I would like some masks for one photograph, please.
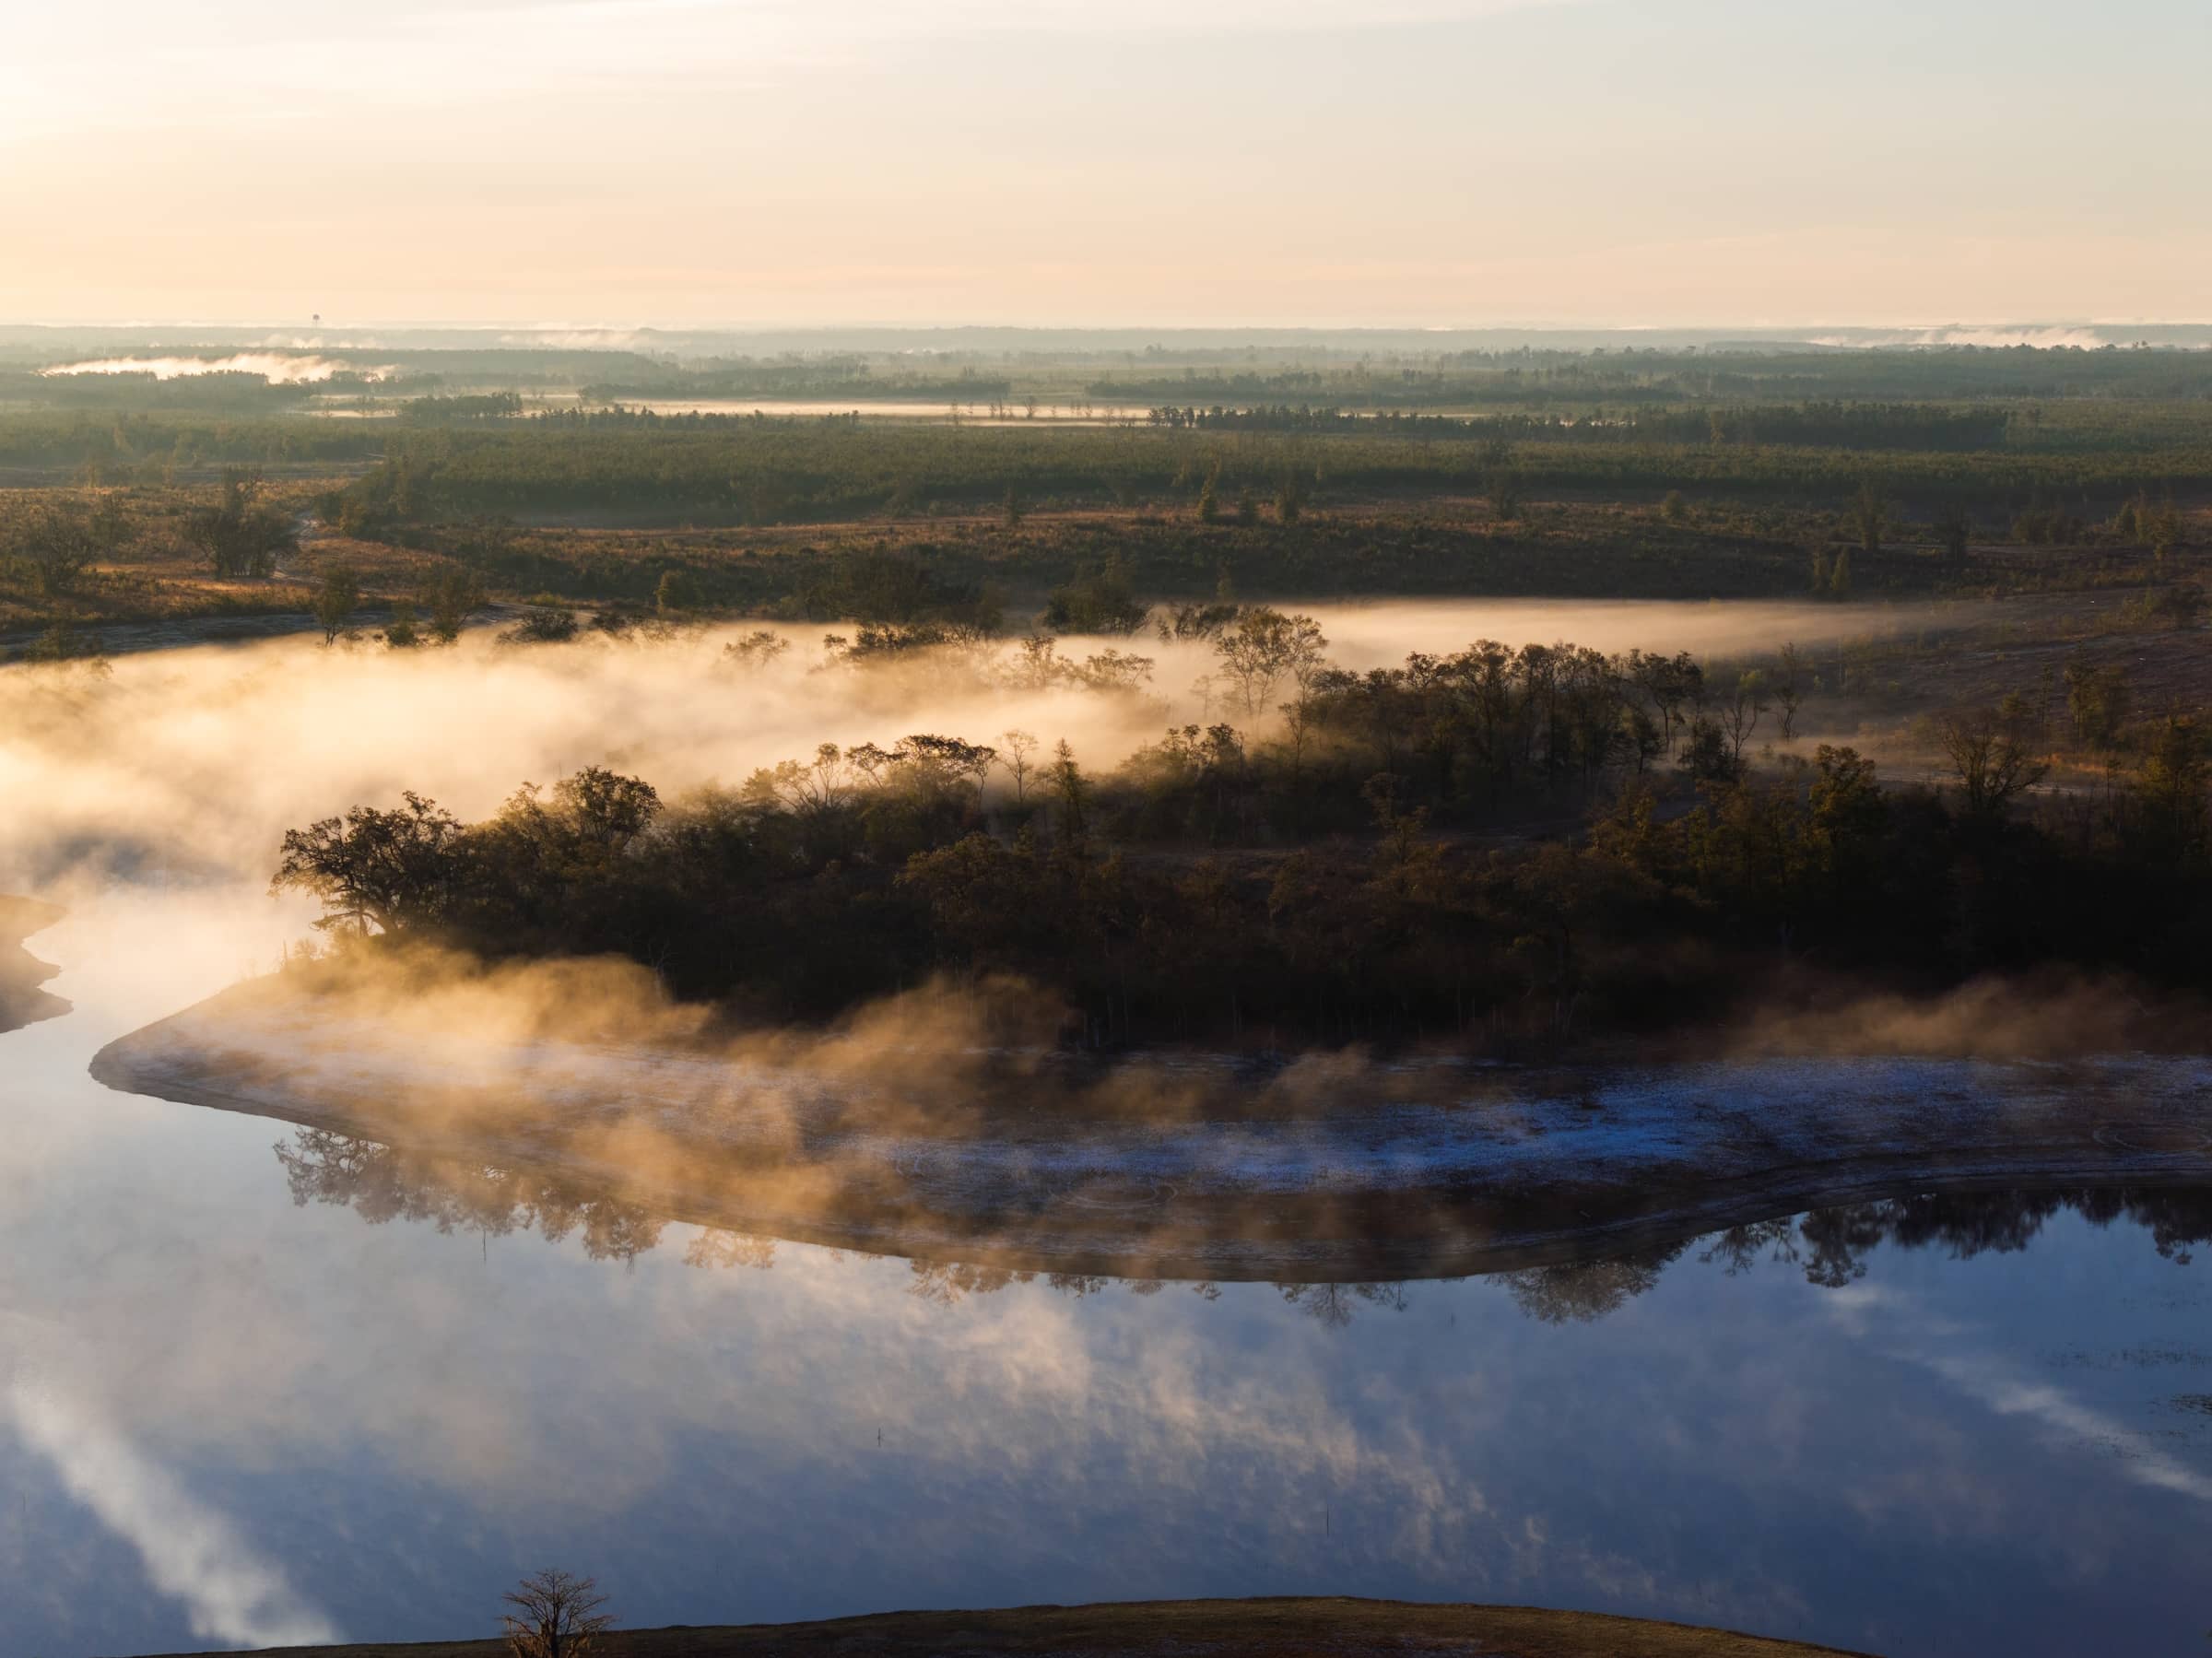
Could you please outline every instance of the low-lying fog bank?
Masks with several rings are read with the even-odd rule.
[[[471,818],[488,813],[526,779],[544,782],[593,764],[649,777],[665,792],[742,782],[754,769],[812,755],[820,743],[891,745],[918,731],[994,744],[1016,727],[1051,746],[1065,738],[1087,770],[1110,769],[1175,723],[1230,717],[1210,642],[1162,642],[1155,634],[1059,641],[1057,657],[1071,667],[1109,650],[1147,657],[1149,672],[1116,676],[1117,689],[1022,670],[1018,641],[947,648],[866,664],[836,662],[823,641],[852,627],[741,624],[686,629],[670,637],[620,641],[587,634],[570,644],[501,645],[490,629],[469,632],[453,648],[393,651],[370,642],[329,647],[301,636],[117,656],[109,672],[19,664],[0,668],[1,887],[59,894],[73,873],[150,870],[265,879],[283,830],[361,803],[389,805],[411,788]],[[1307,606],[1328,639],[1328,660],[1353,671],[1403,662],[1407,653],[1460,651],[1478,639],[1736,655],[1929,625],[1950,611],[1832,605],[1471,601]],[[773,635],[782,650],[737,660],[725,648],[760,631]],[[1276,721],[1237,711],[1236,723],[1258,734]]]
[[[603,1030],[557,1035],[558,995],[524,1019],[509,988],[371,1002],[303,994],[297,974],[250,982],[109,1045],[91,1069],[112,1088],[335,1131],[426,1156],[537,1172],[681,1218],[738,1231],[866,1248],[1157,1277],[1372,1279],[1495,1269],[1904,1190],[1945,1185],[2201,1182],[2212,1178],[2212,1060],[2122,1054],[2063,1063],[1833,1055],[1553,1072],[1323,1054],[1262,1072],[1206,1055],[1138,1059],[1099,1071],[1030,1052],[931,1044],[946,1009],[923,1002],[822,1038],[641,1044],[612,1035],[631,1022],[602,994]]]

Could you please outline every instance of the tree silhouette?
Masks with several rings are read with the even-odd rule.
[[[550,1568],[525,1578],[517,1588],[501,1598],[516,1611],[501,1615],[509,1650],[518,1658],[582,1658],[616,1619],[600,1612],[608,1598],[596,1593],[595,1581]]]
[[[351,617],[361,597],[358,574],[350,564],[338,563],[325,567],[321,575],[312,605],[314,618],[323,630],[325,645],[331,644],[347,632]]]

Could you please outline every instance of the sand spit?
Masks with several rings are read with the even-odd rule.
[[[24,939],[59,922],[65,912],[58,907],[26,899],[0,895],[0,1034],[69,1011],[69,1003],[40,988],[61,970],[36,958],[22,947]]]
[[[2120,1054],[2057,1063],[1885,1057],[1768,1059],[1568,1072],[1330,1058],[1257,1080],[1225,1060],[1137,1061],[1086,1097],[1031,1061],[1008,1078],[976,1055],[891,1052],[868,1076],[761,1063],[726,1051],[401,1030],[279,977],[243,985],[112,1043],[93,1059],[92,1075],[117,1089],[335,1131],[427,1158],[540,1173],[677,1220],[883,1252],[1141,1276],[1318,1280],[1419,1277],[1515,1267],[1662,1242],[1815,1206],[1929,1190],[2065,1184],[2212,1185],[2212,1057]],[[1112,1097],[1113,1111],[1086,1116],[1081,1101]]]

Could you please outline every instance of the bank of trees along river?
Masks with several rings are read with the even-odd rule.
[[[2020,708],[1961,716],[1945,727],[1949,788],[1883,787],[1871,760],[1842,746],[1752,775],[1747,752],[1794,710],[1796,688],[1755,673],[1712,686],[1687,657],[1488,643],[1359,676],[1329,668],[1310,623],[1253,607],[1217,629],[1219,669],[1209,723],[1177,727],[1110,772],[1025,733],[912,735],[891,747],[831,745],[687,799],[664,800],[646,780],[589,769],[468,825],[419,797],[394,809],[362,806],[288,834],[278,882],[322,897],[334,935],[438,939],[487,956],[614,953],[652,966],[678,996],[719,998],[762,1018],[821,1018],[939,974],[968,982],[1015,974],[1060,996],[1089,1042],[1447,1038],[1535,1045],[1725,1020],[1790,984],[1945,986],[1982,972],[2060,969],[2122,971],[2175,994],[2206,989],[2200,941],[2212,914],[2205,747],[2191,720],[2154,722],[2131,778],[2093,796],[2032,796],[2043,765]],[[1148,665],[1132,652],[1062,663],[1042,641],[1016,668],[1124,696]],[[1496,839],[1506,828],[1536,829],[1551,839]],[[871,647],[894,655],[909,648],[894,631]],[[760,671],[740,647],[730,672]]]

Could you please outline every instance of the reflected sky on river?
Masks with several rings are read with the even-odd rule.
[[[264,935],[163,930],[193,947],[134,958],[112,926],[85,915],[33,940],[74,1011],[0,1040],[0,1591],[11,1612],[0,1651],[53,1657],[343,1636],[398,1640],[488,1632],[505,1583],[550,1561],[598,1575],[630,1622],[738,1622],[918,1605],[1304,1592],[1547,1603],[1709,1621],[1883,1652],[2192,1650],[2212,1613],[2198,1586],[2212,1515],[2212,1304],[2198,1252],[2212,1203],[2204,1194],[1971,1198],[1843,1210],[1635,1257],[1454,1282],[1301,1285],[1127,1282],[861,1256],[696,1228],[481,1169],[460,1176],[275,1123],[109,1093],[83,1074],[98,1045],[257,964]]]

